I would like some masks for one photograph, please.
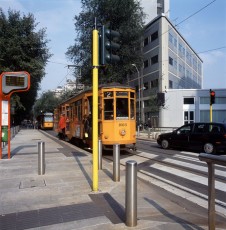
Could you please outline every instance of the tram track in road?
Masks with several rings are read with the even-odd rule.
[[[174,193],[178,194],[183,197],[206,208],[208,207],[208,175],[206,163],[198,161],[198,153],[182,152],[171,150],[160,150],[157,146],[150,151],[144,144],[142,148],[138,148],[137,152],[129,151],[121,151],[120,158],[120,164],[125,166],[127,160],[135,160],[138,164],[138,173],[140,177],[165,189]],[[216,189],[216,209],[226,217],[226,192],[220,188],[221,184],[226,184],[226,170],[220,166],[216,166],[215,169],[217,173],[215,177],[217,186]],[[105,154],[103,157],[113,162],[113,157]],[[218,175],[222,172],[223,175]]]

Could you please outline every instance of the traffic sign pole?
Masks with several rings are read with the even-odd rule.
[[[21,72],[3,72],[0,76],[0,140],[1,144],[0,151],[0,159],[2,159],[2,139],[3,141],[2,135],[3,131],[2,126],[5,125],[7,128],[7,130],[4,130],[5,131],[4,135],[7,135],[8,149],[8,159],[10,159],[10,144],[11,134],[10,113],[10,98],[13,92],[19,92],[28,91],[30,87],[30,77],[29,73],[24,71],[19,71]]]
[[[93,190],[94,192],[98,191],[98,68],[99,64],[98,57],[98,39],[99,39],[97,27],[96,19],[95,17],[94,27],[93,34],[92,32],[93,40],[93,48],[92,53],[93,57],[93,96],[92,121],[93,119],[92,126],[92,133],[93,157]]]

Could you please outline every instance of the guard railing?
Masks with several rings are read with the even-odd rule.
[[[203,153],[200,153],[199,155],[199,159],[200,161],[204,161],[207,163],[208,169],[208,220],[209,230],[215,230],[215,165],[219,165],[226,166],[226,156],[220,156]]]

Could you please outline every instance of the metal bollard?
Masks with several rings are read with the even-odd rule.
[[[215,165],[211,162],[207,162],[208,168],[208,221],[209,229],[211,230],[215,230],[215,196]]]
[[[130,227],[133,227],[137,225],[137,162],[132,160],[126,162],[126,184],[125,203],[126,221],[126,225]]]
[[[120,180],[120,146],[119,144],[115,144],[114,146],[113,144],[113,179],[115,182],[119,182]]]
[[[42,175],[45,174],[45,142],[38,142],[38,175]]]
[[[101,170],[102,170],[102,141],[100,140],[98,140],[98,169]]]

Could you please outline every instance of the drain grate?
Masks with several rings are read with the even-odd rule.
[[[46,185],[45,180],[43,179],[26,179],[22,181],[21,180],[19,187],[19,189],[33,188],[36,187],[45,187]]]

